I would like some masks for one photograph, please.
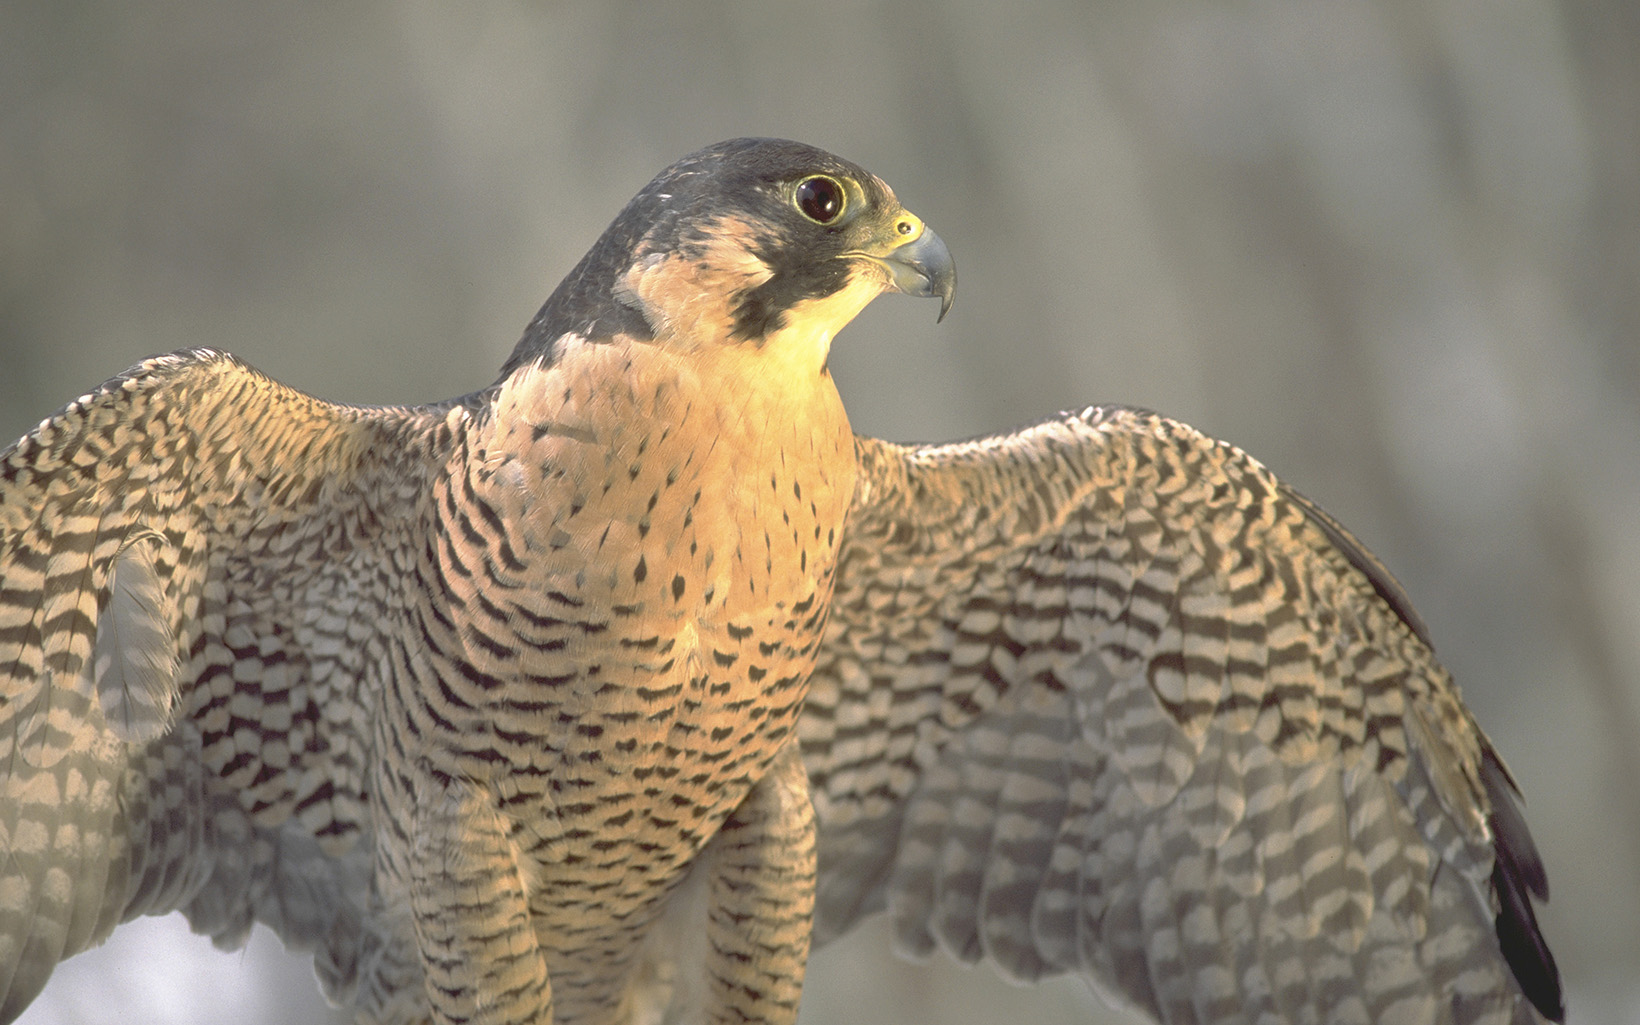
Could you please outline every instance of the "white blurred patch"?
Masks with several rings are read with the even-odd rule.
[[[205,937],[192,934],[180,914],[160,918],[144,917],[119,927],[106,945],[70,959],[57,968],[44,992],[17,1021],[17,1025],[196,1025],[277,1025],[349,1020],[324,1003],[313,976],[310,957],[288,953],[266,927],[256,926],[245,949],[227,954],[215,949]]]

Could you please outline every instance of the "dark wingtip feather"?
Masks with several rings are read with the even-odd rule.
[[[1483,752],[1481,774],[1491,809],[1489,821],[1494,837],[1495,859],[1491,882],[1500,904],[1495,926],[1500,948],[1524,994],[1547,1019],[1561,1023],[1565,1016],[1564,1000],[1558,968],[1539,928],[1532,905],[1532,895],[1547,900],[1548,890],[1547,876],[1520,809],[1517,794],[1509,774],[1489,746]]]
[[[1481,773],[1491,810],[1489,821],[1494,840],[1495,858],[1491,883],[1500,905],[1494,925],[1502,952],[1522,992],[1544,1017],[1556,1022],[1565,1021],[1564,999],[1558,968],[1537,923],[1531,897],[1548,900],[1547,875],[1520,808],[1516,783],[1490,746],[1484,746]],[[1359,571],[1363,572],[1379,595],[1426,645],[1433,646],[1428,632],[1402,587],[1382,564],[1349,531],[1307,497],[1286,486],[1283,493],[1298,504]]]
[[[1403,587],[1383,563],[1341,523],[1309,498],[1283,482],[1280,486],[1283,495],[1297,504],[1323,533],[1367,579],[1378,594],[1426,646],[1433,650],[1433,642],[1428,630]]]

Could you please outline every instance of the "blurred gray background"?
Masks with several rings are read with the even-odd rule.
[[[1108,400],[1152,406],[1245,447],[1351,525],[1403,579],[1475,709],[1520,778],[1555,891],[1543,922],[1567,976],[1573,1022],[1640,1022],[1640,173],[1640,6],[1629,0],[1257,0],[1122,2],[547,2],[272,4],[8,0],[0,6],[0,436],[15,437],[63,402],[147,354],[192,344],[225,347],[279,378],[328,398],[367,403],[433,400],[485,385],[551,287],[636,189],[673,158],[724,136],[776,134],[824,145],[877,171],[949,242],[962,271],[954,315],[936,329],[927,303],[881,301],[838,339],[832,363],[858,430],[900,439],[941,439],[1010,428],[1064,407]],[[307,1022],[327,1019],[304,966],[260,933],[247,954],[221,955],[168,919],[126,927],[110,947],[67,964],[25,1022]],[[888,957],[884,931],[867,929],[815,958],[807,1023],[1105,1021],[1103,1006],[1075,985],[1012,991],[980,971],[906,967]]]

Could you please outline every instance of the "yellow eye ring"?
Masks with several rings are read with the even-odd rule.
[[[833,225],[842,217],[847,205],[847,194],[842,184],[830,176],[814,175],[799,181],[795,188],[793,198],[794,205],[804,217],[820,225]]]

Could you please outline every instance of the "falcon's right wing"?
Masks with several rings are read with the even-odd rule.
[[[451,431],[437,410],[364,409],[327,404],[280,385],[223,354],[199,349],[151,359],[70,404],[0,455],[0,1021],[10,1021],[34,997],[58,960],[101,941],[120,920],[181,907],[197,929],[233,946],[261,919],[299,948],[323,943],[319,967],[334,989],[349,986],[369,868],[366,773],[370,697],[362,682],[377,665],[416,545],[414,529]]]
[[[947,446],[911,447],[858,439],[862,475],[846,530],[833,610],[801,727],[820,823],[819,941],[879,909],[891,913],[899,948],[916,956],[938,947],[964,961],[988,960],[1016,980],[1073,972],[1168,1022],[1528,1022],[1562,1015],[1558,973],[1535,923],[1530,895],[1547,896],[1545,875],[1517,805],[1516,787],[1440,665],[1397,583],[1343,528],[1245,454],[1159,415],[1095,407],[1014,434]]]

